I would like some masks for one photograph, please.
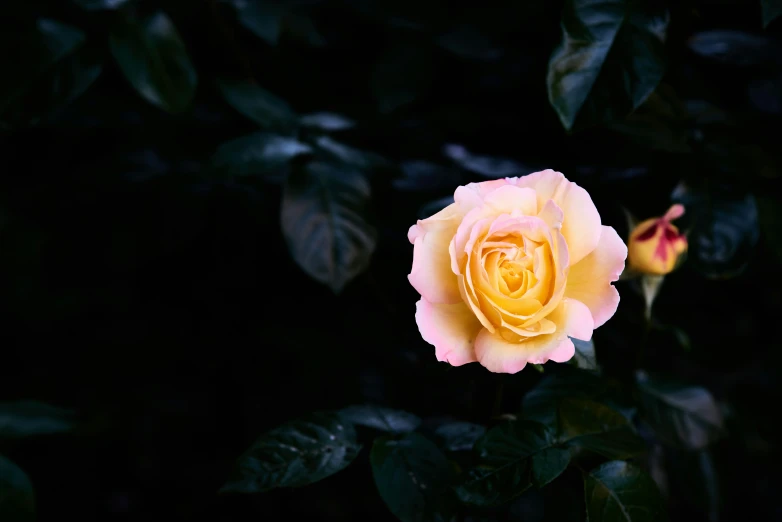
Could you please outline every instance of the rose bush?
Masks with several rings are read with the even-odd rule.
[[[525,176],[470,184],[456,188],[453,204],[410,227],[408,238],[414,246],[413,266],[408,278],[421,297],[417,304],[416,320],[423,339],[435,346],[437,359],[455,366],[477,361],[492,372],[517,373],[528,363],[565,362],[574,355],[574,346],[569,337],[590,340],[594,329],[605,323],[615,313],[620,295],[611,283],[620,277],[627,254],[627,247],[613,228],[602,225],[600,216],[588,193],[558,172],[546,170]]]

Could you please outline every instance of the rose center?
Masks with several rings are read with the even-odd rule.
[[[500,265],[500,275],[504,281],[508,288],[509,292],[516,292],[522,289],[526,289],[534,285],[537,280],[532,270],[532,265],[531,256],[526,255],[519,259],[504,259]]]

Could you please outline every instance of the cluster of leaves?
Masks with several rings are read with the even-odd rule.
[[[221,73],[212,81],[226,103],[257,126],[259,130],[221,144],[212,157],[210,175],[235,182],[250,178],[284,184],[282,204],[282,230],[294,260],[313,278],[338,292],[366,268],[376,247],[377,230],[369,223],[370,174],[383,170],[398,177],[398,188],[430,186],[445,178],[452,187],[459,179],[451,167],[420,161],[393,164],[378,155],[342,143],[333,135],[358,130],[361,123],[339,114],[324,112],[300,115],[282,98],[266,89],[247,71]],[[686,128],[699,115],[681,108],[676,96],[660,85],[666,68],[664,46],[670,14],[656,3],[637,0],[566,1],[562,13],[562,38],[548,65],[548,97],[564,128],[570,132],[604,124],[651,147],[678,152],[692,152]],[[109,21],[106,41],[90,40],[83,30],[56,20],[42,19],[23,37],[36,56],[11,75],[0,96],[0,124],[7,130],[37,124],[87,91],[103,71],[106,51],[135,91],[151,105],[175,115],[191,110],[202,79],[173,20],[164,11],[141,12],[136,1],[73,0],[87,15]],[[411,73],[412,62],[431,60],[434,47],[468,58],[494,59],[488,42],[481,46],[461,32],[444,32],[425,45],[394,47],[373,71],[372,82],[380,114],[390,113],[414,102],[426,92],[425,65]],[[751,195],[738,195],[731,189],[731,198],[697,212],[695,230],[694,260],[708,276],[721,277],[728,271],[741,269],[723,254],[751,247],[757,239],[757,218],[737,222],[733,216],[756,208]],[[216,7],[231,9],[237,23],[271,47],[288,38],[317,49],[327,43],[305,10],[293,4],[270,2],[226,2]],[[464,172],[489,177],[523,175],[536,168],[505,158],[474,155],[459,144],[446,144],[442,151],[444,163],[454,163]],[[727,34],[701,34],[690,43],[694,52],[715,57]],[[689,186],[675,195],[696,207],[700,201],[715,200],[700,187]],[[763,19],[766,26],[780,13],[773,0],[763,1]],[[449,203],[447,198],[422,208],[422,217]],[[718,144],[707,142],[701,148],[718,153]],[[404,21],[405,28],[417,27],[414,22]]]
[[[353,406],[334,412],[316,413],[280,426],[261,436],[239,459],[234,476],[223,486],[222,493],[262,493],[277,488],[306,486],[334,474],[350,465],[362,449],[362,428],[371,441],[369,460],[377,491],[391,512],[401,521],[452,520],[460,513],[480,513],[506,506],[529,490],[564,487],[557,479],[570,468],[582,476],[584,507],[588,520],[657,521],[666,519],[665,503],[654,480],[644,471],[649,449],[635,426],[651,426],[659,439],[674,448],[703,452],[723,434],[723,419],[714,400],[706,389],[640,376],[632,391],[640,397],[641,410],[627,406],[626,390],[617,382],[600,376],[596,371],[566,366],[541,380],[525,397],[520,411],[503,417],[491,427],[465,422],[425,422],[408,412],[368,405]]]

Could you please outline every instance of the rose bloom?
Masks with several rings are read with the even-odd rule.
[[[629,255],[628,262],[631,269],[638,272],[656,275],[664,275],[670,273],[675,268],[680,255],[686,252],[688,245],[686,237],[680,233],[677,227],[670,223],[684,214],[684,207],[680,204],[674,204],[661,218],[652,218],[644,221],[635,227],[629,238]]]
[[[525,176],[469,184],[456,189],[453,204],[410,227],[408,238],[414,245],[413,267],[408,279],[421,296],[417,304],[416,321],[424,340],[435,346],[437,359],[455,366],[477,361],[492,372],[517,373],[528,363],[565,362],[572,358],[575,350],[570,337],[588,341],[594,330],[614,315],[619,302],[619,294],[611,283],[620,277],[628,249],[613,228],[602,225],[600,216],[588,193],[558,172],[546,170]]]

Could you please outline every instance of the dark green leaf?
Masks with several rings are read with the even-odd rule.
[[[401,43],[393,46],[379,59],[372,74],[371,83],[373,93],[378,103],[381,112],[388,113],[415,101],[427,93],[433,78],[433,64],[428,47],[411,43]]]
[[[499,178],[517,176],[522,176],[531,173],[534,169],[528,167],[508,158],[477,155],[470,152],[464,146],[457,144],[446,144],[443,148],[443,154],[464,169],[489,178]]]
[[[610,461],[587,473],[584,478],[584,485],[587,517],[590,522],[662,522],[667,519],[663,501],[653,480],[638,467],[623,461]]]
[[[157,107],[172,113],[182,112],[189,107],[195,95],[197,83],[197,74],[188,56],[187,51],[175,27],[166,14],[160,12],[142,21],[126,17],[122,18],[111,30],[109,40],[111,51],[124,75],[142,97]]]
[[[19,104],[29,105],[24,100],[30,92],[51,88],[50,83],[56,80],[51,78],[52,72],[57,77],[56,71],[59,63],[82,46],[86,37],[79,29],[48,19],[39,19],[36,24],[36,31],[23,35],[22,40],[16,43],[24,48],[25,60],[16,60],[12,53],[7,53],[0,63],[4,72],[3,82],[0,82],[0,117],[4,126],[19,124],[21,119],[27,120],[26,114],[19,116]],[[34,99],[35,108],[38,109],[39,101]]]
[[[505,422],[488,431],[475,446],[480,458],[478,465],[469,471],[469,477],[455,489],[463,503],[484,506],[490,506],[506,502],[520,495],[534,484],[543,485],[551,481],[564,471],[570,459],[570,454],[567,450],[555,452],[557,442],[552,432],[539,423],[524,420]]]
[[[370,459],[374,480],[379,493],[389,510],[399,519],[404,522],[420,522],[438,519],[437,515],[444,518],[441,504],[454,475],[450,463],[434,443],[417,433],[411,433],[399,438],[386,436],[376,439],[371,450]]]
[[[294,260],[311,277],[338,292],[351,280],[367,268],[376,244],[376,230],[365,221],[364,214],[370,198],[370,187],[365,177],[357,171],[321,162],[314,162],[288,176],[283,192],[281,219],[283,233]]]
[[[583,341],[572,337],[571,339],[575,347],[575,354],[571,361],[577,367],[583,370],[595,370],[599,369],[596,357],[594,343],[592,340],[588,341]]]
[[[603,399],[609,393],[609,382],[590,372],[579,370],[565,373],[560,372],[544,377],[537,386],[528,392],[524,397],[522,405],[522,416],[527,419],[535,420],[549,426],[554,426],[556,421],[557,402],[565,398],[588,398],[596,400]]]
[[[284,5],[275,1],[262,0],[260,1],[252,1],[232,0],[231,2],[236,9],[238,21],[257,36],[271,45],[277,45],[281,31],[281,21],[285,11]]]
[[[0,402],[0,439],[7,438],[19,438],[38,435],[46,435],[64,433],[72,430],[75,425],[73,418],[74,412],[36,401]]]
[[[216,81],[218,88],[229,105],[242,114],[259,124],[262,128],[286,131],[294,130],[298,124],[298,116],[285,101],[262,88],[253,82],[245,81],[237,81],[224,79]]]
[[[363,170],[370,170],[374,168],[380,168],[385,167],[389,164],[386,159],[374,153],[354,148],[343,144],[327,136],[319,136],[316,141],[316,146],[326,153],[331,158],[337,160],[349,166]]]
[[[704,449],[724,434],[724,421],[723,416],[716,402],[708,390],[698,386],[687,385],[658,377],[654,378],[642,374],[638,375],[638,384],[641,395],[643,418],[654,430],[657,436],[666,443],[692,450]]]
[[[767,28],[771,22],[777,18],[777,17],[782,16],[782,1],[778,0],[761,0],[763,20],[763,24],[764,28]]]
[[[291,137],[265,132],[258,132],[232,140],[221,145],[212,158],[213,165],[222,171],[234,176],[256,176],[275,181],[282,181],[287,171],[286,167],[290,161],[297,156],[312,152],[311,147]]]
[[[668,21],[667,11],[653,12],[635,0],[566,0],[562,20],[563,40],[550,59],[547,80],[549,99],[566,130],[581,128],[622,118],[640,106],[656,88],[664,73],[664,54],[663,43]]]
[[[341,410],[340,415],[347,421],[357,425],[365,426],[392,433],[404,433],[414,431],[421,423],[421,419],[414,415],[405,411],[386,408],[370,405],[353,405]]]
[[[686,212],[679,225],[686,231],[689,245],[687,263],[704,276],[713,279],[721,279],[733,277],[742,273],[747,266],[759,237],[759,217],[757,205],[752,194],[741,192],[730,186],[721,187],[714,183],[706,183],[696,186],[689,186],[682,183],[675,190],[672,196],[673,201],[684,205]]]
[[[352,425],[343,421],[337,415],[317,413],[280,426],[263,435],[238,459],[236,474],[222,487],[221,492],[252,493],[263,492],[282,487],[300,487],[314,483],[338,472],[350,464],[360,450]]]
[[[401,162],[400,166],[402,173],[402,177],[393,181],[394,187],[399,190],[407,191],[434,190],[447,187],[451,188],[458,186],[461,176],[459,172],[453,169],[429,162],[417,160]]]
[[[466,451],[472,449],[475,443],[487,432],[484,426],[467,422],[454,422],[439,426],[434,433],[448,451]]]
[[[700,32],[692,36],[687,43],[692,51],[711,60],[728,65],[737,66],[752,66],[779,67],[782,63],[782,44],[774,38],[761,34],[753,34],[741,31],[720,29]]]
[[[110,10],[118,9],[128,2],[128,0],[72,0],[82,8],[89,11]]]
[[[355,127],[356,123],[354,121],[339,114],[326,112],[320,112],[301,116],[300,121],[301,125],[323,131],[335,131],[346,130]]]
[[[557,418],[558,424],[558,441],[572,447],[577,447],[592,451],[609,458],[629,458],[642,452],[645,448],[644,442],[635,432],[625,416],[605,405],[588,399],[576,398],[565,398],[558,402]]]
[[[18,522],[31,522],[35,520],[35,501],[32,483],[26,473],[15,464],[4,456],[0,455],[0,520]]]
[[[452,28],[437,38],[437,43],[442,47],[457,55],[465,58],[474,60],[492,62],[496,61],[502,57],[503,52],[501,48],[494,46],[490,39],[483,33],[475,27],[471,25],[459,25]]]

